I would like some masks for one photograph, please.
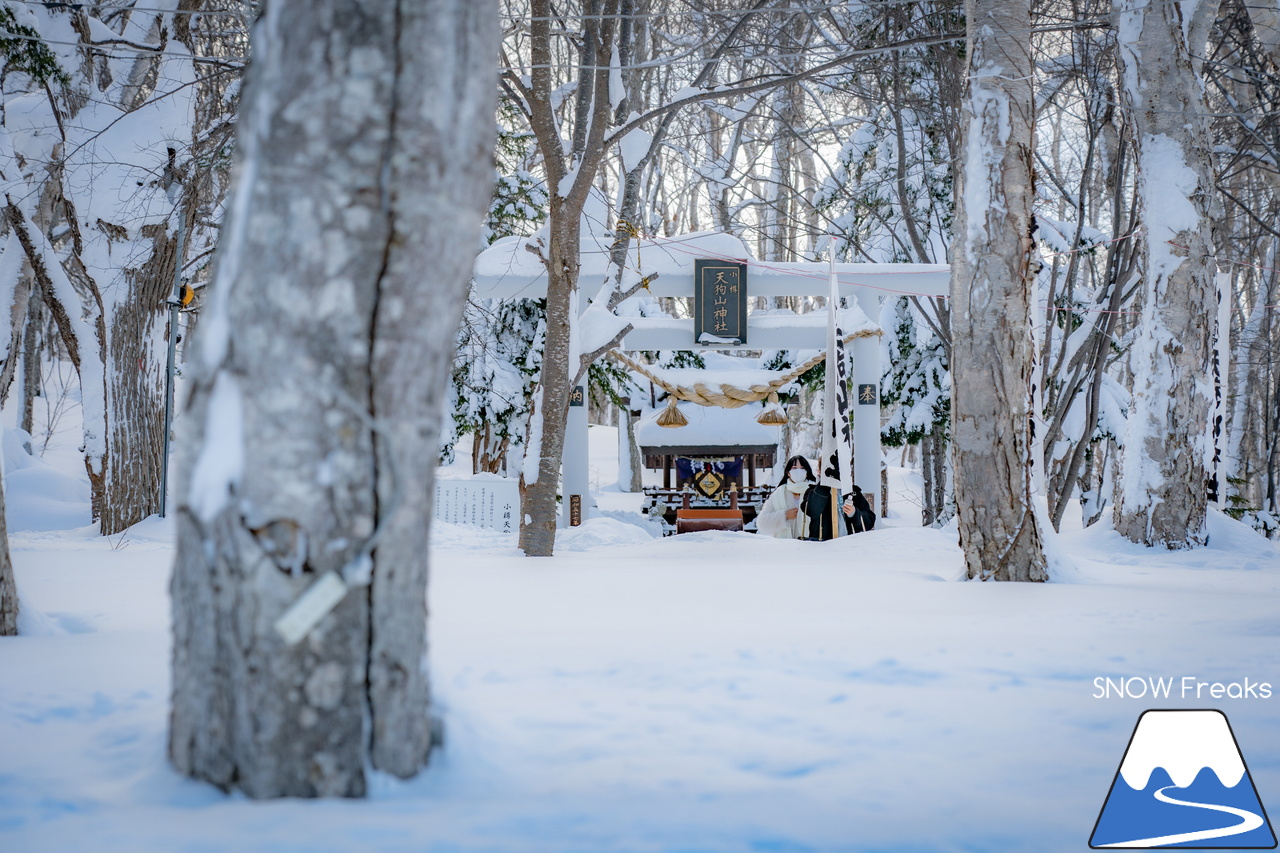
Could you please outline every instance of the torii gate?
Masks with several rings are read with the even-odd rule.
[[[643,275],[657,274],[646,295],[670,297],[694,297],[694,260],[716,260],[747,264],[747,287],[751,297],[828,296],[830,264],[823,262],[762,262],[752,259],[742,241],[730,233],[702,232],[668,238],[640,238],[632,242],[626,267]],[[696,342],[693,319],[628,317],[619,318],[618,329],[628,322],[634,327],[619,345],[621,350],[732,349],[826,349],[827,314],[823,310],[800,315],[776,311],[747,314],[747,344]],[[862,326],[877,327],[882,298],[904,295],[943,296],[949,294],[949,264],[835,264],[841,296],[854,299]],[[525,248],[531,238],[513,237],[501,239],[481,253],[476,262],[473,295],[480,298],[544,298],[547,286],[545,270],[536,255]],[[587,406],[570,406],[562,462],[564,499],[560,526],[568,526],[572,496],[578,495],[585,509],[589,494]],[[873,402],[857,400],[854,409],[854,482],[873,484],[868,492],[874,494],[880,480],[880,406],[878,392]],[[611,234],[589,234],[584,227],[577,304],[587,304],[617,272],[609,262]],[[881,374],[878,337],[860,337],[851,343],[854,385],[873,384],[878,390]]]

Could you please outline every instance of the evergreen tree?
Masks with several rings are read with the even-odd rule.
[[[533,393],[541,367],[541,357],[545,335],[545,300],[504,300],[472,298],[468,300],[460,327],[450,389],[451,433],[443,444],[443,456],[451,458],[454,444],[460,437],[472,436],[472,471],[517,476]],[[529,168],[532,159],[531,134],[517,129],[512,105],[504,101],[498,115],[497,169],[493,195],[483,228],[487,245],[505,237],[528,235],[542,225],[546,217],[547,195],[545,184]]]
[[[926,526],[941,523],[949,517],[945,449],[949,437],[951,380],[946,349],[941,340],[923,321],[909,299],[900,297],[892,307],[893,329],[886,335],[887,367],[881,382],[881,404],[889,409],[889,417],[882,427],[881,441],[888,446],[923,445],[922,457],[924,481],[922,520]]]

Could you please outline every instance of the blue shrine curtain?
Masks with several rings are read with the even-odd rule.
[[[685,457],[677,457],[676,461],[677,481],[682,483],[690,479],[694,473],[704,470],[709,466],[712,470],[724,476],[726,481],[742,482],[743,456],[712,459],[692,459]]]

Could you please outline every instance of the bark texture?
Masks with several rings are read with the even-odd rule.
[[[1206,447],[1213,397],[1212,362],[1216,299],[1210,212],[1214,180],[1206,141],[1212,139],[1203,89],[1193,66],[1192,53],[1179,4],[1128,1],[1120,6],[1119,59],[1136,142],[1139,214],[1146,228],[1141,248],[1140,320],[1130,363],[1134,377],[1133,399],[1128,418],[1115,511],[1115,528],[1130,541],[1180,550],[1206,543]],[[1205,3],[1196,15],[1212,14]],[[1200,29],[1190,20],[1188,30]]]
[[[99,470],[89,469],[94,498],[94,513],[103,535],[118,533],[159,511],[164,424],[168,323],[167,299],[171,293],[176,264],[177,235],[163,226],[143,226],[142,235],[151,238],[152,254],[139,268],[122,270],[126,296],[114,304],[105,325],[105,348],[106,451]],[[177,215],[186,215],[184,205]]]
[[[7,527],[5,519],[5,502],[2,465],[0,467],[0,636],[12,636],[18,633],[17,622],[19,607],[13,570],[7,539]]]
[[[1010,581],[1046,581],[1046,565],[1031,495],[1031,434],[1030,387],[1033,358],[1030,309],[1035,272],[1032,211],[1033,106],[1029,3],[971,0],[967,6],[969,74],[962,110],[962,166],[959,174],[951,274],[953,470],[960,538],[969,577]]]
[[[497,16],[492,4],[463,0],[273,0],[253,36],[256,50],[245,93],[236,189],[223,237],[212,299],[191,356],[195,374],[185,420],[192,432],[182,444],[178,555],[173,579],[174,643],[170,757],[180,772],[258,797],[364,795],[366,765],[408,778],[426,763],[431,738],[425,665],[427,544],[440,415],[452,346],[491,188]],[[295,646],[287,646],[272,625],[306,588],[328,571],[340,571],[350,588],[341,603]]]

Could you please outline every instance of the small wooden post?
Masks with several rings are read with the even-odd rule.
[[[833,534],[832,539],[837,538],[841,535],[842,515],[841,503],[842,499],[838,489],[834,487],[829,487],[831,491],[831,496],[832,528]]]

